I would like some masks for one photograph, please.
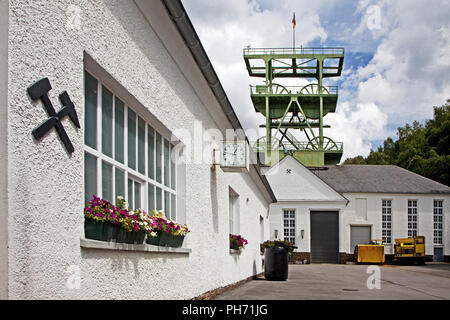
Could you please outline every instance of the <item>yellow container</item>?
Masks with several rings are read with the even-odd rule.
[[[357,245],[355,252],[356,257],[355,257],[357,262],[360,263],[371,263],[384,264],[385,260],[384,245]]]

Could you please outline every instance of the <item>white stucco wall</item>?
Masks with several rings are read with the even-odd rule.
[[[396,238],[408,238],[408,223],[407,208],[408,200],[417,200],[417,217],[418,215],[417,235],[425,235],[426,247],[426,255],[433,255],[433,200],[443,200],[443,215],[444,222],[443,239],[444,255],[450,255],[450,223],[449,219],[450,205],[450,195],[445,195],[402,194],[382,194],[354,193],[343,195],[350,200],[349,204],[344,211],[343,220],[343,243],[346,252],[350,253],[350,225],[372,225],[372,239],[382,239],[382,227],[381,223],[382,219],[382,200],[392,200],[392,242]],[[367,199],[367,220],[358,218],[355,209],[355,198]],[[389,245],[385,245],[385,254],[393,254],[393,244]]]
[[[213,289],[233,283],[262,271],[259,251],[260,235],[260,215],[266,220],[265,234],[269,235],[267,214],[268,201],[249,174],[225,173],[219,168],[212,170],[208,164],[186,165],[185,220],[192,231],[185,240],[185,246],[193,250],[189,255],[115,251],[80,248],[80,239],[83,235],[84,166],[84,112],[83,57],[85,51],[156,119],[166,126],[168,132],[183,127],[193,135],[194,121],[202,121],[203,128],[232,128],[222,114],[216,114],[219,107],[179,37],[159,2],[155,1],[154,12],[162,18],[153,28],[133,1],[114,0],[92,1],[34,0],[11,0],[10,5],[8,84],[8,192],[9,236],[8,297],[12,299],[80,299],[180,299],[191,298]],[[76,107],[82,128],[77,130],[67,117],[63,123],[76,151],[69,156],[54,129],[40,141],[34,141],[30,131],[47,119],[47,115],[41,103],[31,102],[26,91],[30,84],[48,76],[53,88],[49,95],[57,111],[61,107],[57,96],[66,89]],[[229,254],[228,229],[228,189],[230,185],[239,194],[240,208],[240,232],[250,243],[240,256]],[[81,274],[81,289],[71,290],[66,287],[69,266],[79,266]],[[67,29],[69,4],[76,4],[81,10],[80,29]],[[159,40],[171,32],[172,43],[167,46]],[[165,31],[165,35],[155,33],[155,28]],[[184,70],[194,70],[187,79]],[[180,56],[184,56],[184,64],[180,64]]]
[[[7,174],[8,152],[7,142],[8,110],[8,102],[7,98],[8,92],[8,21],[9,13],[8,9],[9,5],[8,1],[0,1],[0,202],[3,208],[0,213],[0,299],[5,299],[7,296],[8,274],[8,219]]]

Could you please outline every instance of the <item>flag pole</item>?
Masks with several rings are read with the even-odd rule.
[[[295,15],[295,11],[293,14],[292,24],[293,26],[293,48],[295,51],[295,30],[296,24]]]

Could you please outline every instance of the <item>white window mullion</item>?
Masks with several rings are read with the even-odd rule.
[[[124,194],[125,192],[124,198],[128,201],[129,201],[128,188],[128,106],[124,104],[124,163],[126,170],[125,168],[124,175]]]
[[[102,154],[102,85],[99,80],[97,88],[98,95],[97,93],[97,149],[100,155]],[[97,196],[101,198],[103,197],[102,190],[103,192],[102,185],[102,161],[101,157],[97,157]]]

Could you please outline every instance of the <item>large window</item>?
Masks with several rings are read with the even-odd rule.
[[[417,234],[417,200],[408,200],[408,237],[415,237]]]
[[[392,200],[382,200],[382,238],[383,242],[387,244],[391,244],[392,242]]]
[[[441,200],[434,200],[433,203],[433,241],[434,245],[442,245],[443,243],[443,201]]]
[[[85,71],[85,204],[94,194],[112,202],[120,195],[127,199],[131,209],[140,208],[149,212],[154,209],[163,210],[167,217],[175,219],[177,195],[176,186],[176,166],[171,156],[174,146],[122,100],[89,73]]]
[[[296,227],[295,210],[283,210],[284,231],[284,240],[286,240],[291,242],[295,245],[296,230],[295,232]]]

